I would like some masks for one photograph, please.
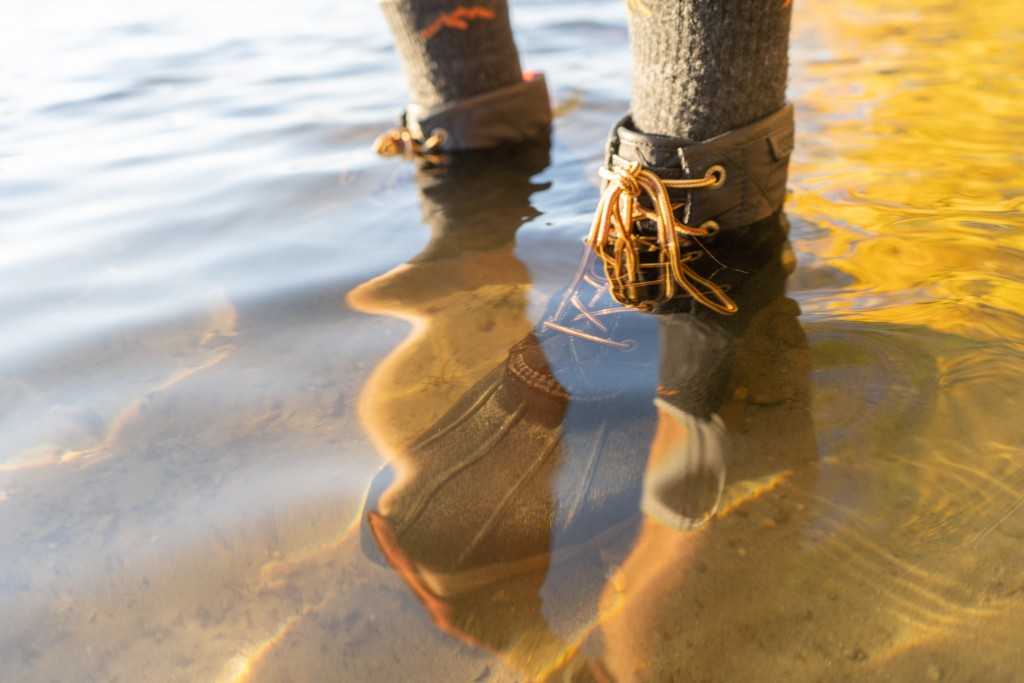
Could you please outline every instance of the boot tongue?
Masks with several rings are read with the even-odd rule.
[[[614,155],[627,162],[637,161],[645,168],[654,171],[664,178],[678,179],[683,177],[683,169],[681,163],[680,150],[693,143],[687,139],[645,134],[638,132],[631,118],[627,116],[616,127],[609,145],[609,161]]]

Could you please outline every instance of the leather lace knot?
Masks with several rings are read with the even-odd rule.
[[[686,264],[702,256],[703,250],[682,251],[694,242],[693,238],[708,236],[717,231],[718,224],[709,220],[699,226],[686,225],[674,216],[683,203],[673,204],[669,190],[717,189],[725,182],[725,169],[719,165],[711,166],[702,178],[666,180],[635,162],[617,162],[610,168],[601,168],[600,174],[607,184],[597,208],[587,242],[604,263],[613,297],[622,304],[648,310],[677,296],[678,288],[706,307],[723,314],[733,314],[739,309],[721,287],[696,272]],[[640,230],[639,221],[652,221],[656,230]]]
[[[425,139],[416,138],[406,126],[394,128],[380,135],[374,142],[373,149],[378,155],[387,157],[398,156],[408,159],[419,156],[432,154],[442,144],[447,140],[447,132],[442,129],[436,129]]]

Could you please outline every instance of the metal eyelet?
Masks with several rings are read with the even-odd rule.
[[[726,171],[723,166],[716,164],[708,169],[706,172],[705,177],[715,177],[715,182],[707,187],[709,189],[717,189],[724,185],[726,178]]]
[[[436,128],[431,131],[430,136],[425,139],[422,145],[422,148],[429,151],[434,149],[446,142],[448,138],[448,134],[446,130],[442,128]]]
[[[720,231],[720,226],[715,220],[709,220],[698,226],[702,229],[707,231],[704,236],[709,237],[713,236]]]

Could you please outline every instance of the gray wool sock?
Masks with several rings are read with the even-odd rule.
[[[522,77],[518,55],[513,39],[506,0],[381,0],[381,6],[392,30],[397,48],[409,82],[411,101],[424,107],[432,107],[465,99],[520,82]]]
[[[631,108],[634,124],[643,132],[701,141],[757,121],[784,106],[788,64],[788,43],[791,7],[790,0],[633,0],[628,15],[633,59]]]

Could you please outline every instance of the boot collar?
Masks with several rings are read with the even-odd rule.
[[[794,143],[794,121],[792,105],[787,105],[773,114],[749,125],[702,142],[638,132],[630,114],[625,117],[613,128],[607,147],[605,162],[607,167],[635,161],[665,179],[700,178],[713,166],[718,165],[725,169],[726,179],[722,186],[713,190],[684,191],[685,211],[682,221],[690,225],[700,225],[708,220],[715,220],[723,230],[746,226],[768,217],[779,210],[785,198],[788,162]]]

